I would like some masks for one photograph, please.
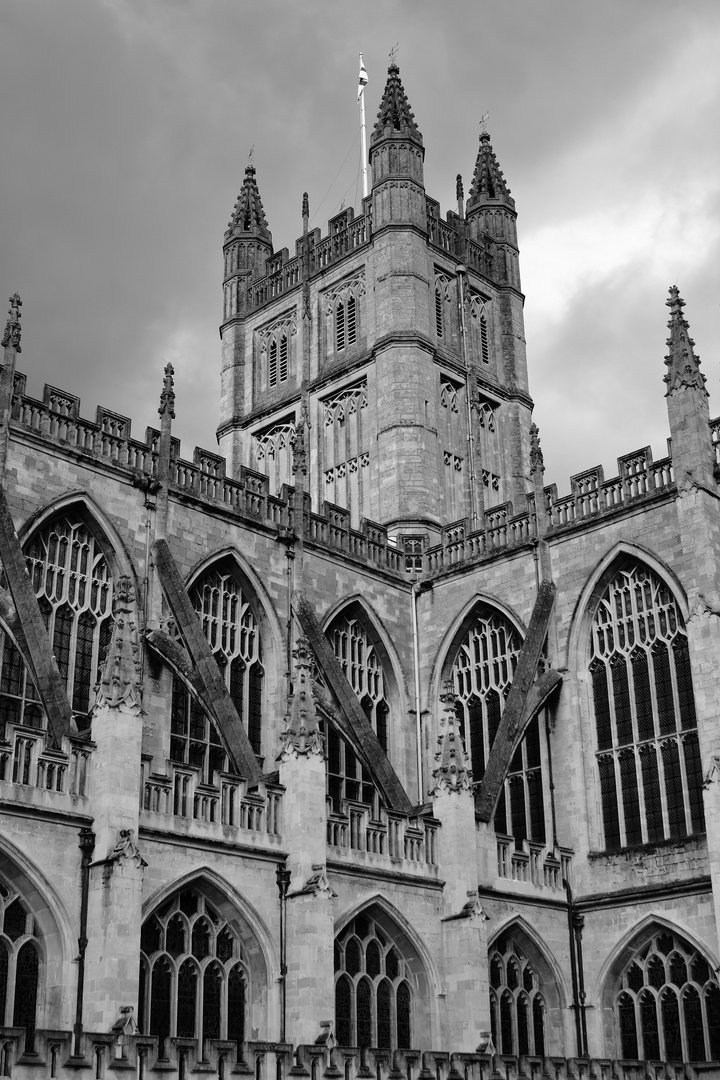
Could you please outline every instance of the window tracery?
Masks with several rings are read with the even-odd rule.
[[[521,644],[519,634],[509,621],[497,611],[483,607],[478,612],[459,648],[453,663],[451,676],[456,696],[456,711],[461,733],[469,756],[474,784],[482,780],[513,677]],[[496,832],[514,836],[519,847],[525,839],[545,843],[544,801],[539,728],[537,716],[528,727],[525,737],[513,756],[494,817]]]
[[[513,939],[502,936],[489,952],[490,999],[492,1034],[493,1042],[500,1053],[511,1055],[532,1055],[543,1056],[547,1053],[545,1026],[546,1004],[539,975],[517,943]]]
[[[370,462],[369,437],[366,418],[368,402],[367,383],[365,379],[360,382],[345,388],[323,402],[323,472],[325,483],[325,496],[328,501],[350,510],[352,527],[358,527],[361,517],[366,515],[366,477]]]
[[[340,616],[333,624],[328,633],[334,652],[347,679],[358,698],[368,720],[373,728],[384,751],[388,752],[388,723],[389,709],[382,664],[375,648],[361,622],[353,617]],[[372,777],[348,742],[342,736],[330,722],[326,727],[328,793],[336,810],[340,810],[344,800],[360,801],[376,807],[378,795]]]
[[[206,571],[190,590],[190,597],[239,716],[245,726],[252,749],[257,755],[261,754],[264,672],[260,631],[251,604],[233,573],[216,567]],[[213,771],[227,769],[227,758],[220,738],[213,723],[185,686],[177,675],[173,684],[171,719],[171,760],[199,768],[205,782],[212,782]]]
[[[480,458],[482,482],[485,489],[485,501],[487,506],[494,505],[502,501],[502,451],[499,424],[498,405],[480,396],[475,401],[478,424],[478,446]]]
[[[40,945],[33,916],[23,899],[8,885],[0,880],[0,1026],[13,1026],[25,1029],[25,1049],[32,1051],[35,1037],[40,969]]]
[[[445,480],[442,493],[444,516],[446,521],[457,521],[465,514],[465,478],[464,465],[466,441],[464,427],[460,414],[463,400],[463,388],[446,376],[440,376],[440,405],[438,427],[445,468]]]
[[[272,389],[288,381],[290,371],[291,355],[291,341],[296,333],[296,315],[294,312],[277,320],[270,325],[257,330],[261,358],[264,362],[263,380],[267,389]]]
[[[328,321],[328,345],[331,341],[336,355],[356,344],[360,339],[360,298],[365,294],[365,271],[353,278],[342,282],[325,295],[325,310]]]
[[[377,1047],[383,1049],[409,1049],[412,1045],[413,1023],[413,997],[410,972],[406,961],[396,946],[374,919],[364,914],[356,916],[335,941],[335,976],[336,1036],[340,1046]]]
[[[270,482],[270,492],[278,495],[283,484],[293,484],[293,449],[296,432],[294,419],[286,419],[252,435],[255,463],[258,471],[266,474]]]
[[[590,671],[594,709],[601,805],[606,849],[611,850],[704,831],[701,769],[687,640],[677,603],[666,585],[647,567],[637,564],[620,570],[605,589],[592,622]]]
[[[159,1037],[162,1043],[168,1037],[227,1039],[240,1044],[245,1038],[249,983],[247,959],[241,942],[231,925],[205,897],[195,890],[185,889],[143,922],[141,934],[140,981],[138,1007],[138,1023],[141,1031]]]
[[[91,707],[91,692],[109,645],[112,626],[112,576],[104,555],[86,524],[78,517],[67,515],[57,518],[32,537],[25,550],[28,571],[47,629],[59,670],[66,683],[71,706],[81,728],[88,726]],[[17,649],[5,634],[0,682],[0,708],[6,720],[42,723],[42,714],[29,674],[23,670],[24,664]]]
[[[647,944],[629,961],[622,973],[615,1001],[621,1057],[638,1059],[699,1062],[720,1059],[720,988],[706,959],[692,946],[678,935],[659,928]]]
[[[450,301],[450,280],[444,273],[435,273],[435,289],[434,293],[435,311],[435,328],[437,337],[441,339],[446,337],[448,329],[447,322],[447,311],[446,306]]]

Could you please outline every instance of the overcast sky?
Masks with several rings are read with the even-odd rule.
[[[369,124],[374,121],[386,76],[389,49],[398,41],[401,78],[425,141],[425,186],[445,211],[453,207],[456,172],[470,185],[482,112],[489,110],[492,141],[518,209],[530,381],[546,462],[546,480],[569,492],[569,476],[600,462],[614,476],[617,456],[650,443],[656,457],[665,456],[667,429],[663,379],[668,285],[678,283],[708,383],[712,416],[720,412],[720,62],[720,3],[701,0],[448,0],[62,0],[0,0],[0,301],[18,289],[23,299],[23,350],[19,363],[34,397],[46,382],[82,395],[82,415],[93,418],[98,403],[132,418],[136,437],[155,424],[164,362],[176,365],[176,431],[187,459],[196,444],[215,450],[219,391],[222,241],[251,146],[275,248],[293,247],[301,228],[301,192],[309,191],[311,223],[322,227],[343,201],[359,206],[359,121],[356,103],[357,53],[363,51],[370,80],[366,95]]]

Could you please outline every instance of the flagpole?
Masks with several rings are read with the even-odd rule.
[[[359,89],[359,97],[361,113],[361,144],[363,165],[362,168],[363,192],[363,198],[366,198],[369,194],[368,159],[365,108],[364,92],[365,86],[361,81]],[[361,73],[364,69],[363,58],[361,52],[360,57],[360,63]]]

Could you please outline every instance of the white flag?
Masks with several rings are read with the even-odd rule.
[[[368,82],[368,77],[366,69],[364,65],[362,52],[359,57],[359,76],[358,99],[359,101],[364,89]]]

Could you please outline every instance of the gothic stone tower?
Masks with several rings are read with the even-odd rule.
[[[426,536],[435,543],[443,526],[465,517],[475,529],[483,526],[486,512],[504,506],[507,516],[524,508],[524,496],[531,488],[528,475],[530,412],[514,206],[486,132],[481,139],[466,212],[459,183],[459,208],[442,221],[438,203],[424,192],[424,146],[395,63],[391,66],[369,146],[373,188],[357,218],[350,207],[330,220],[327,237],[308,229],[307,201],[304,205],[304,231],[291,258],[287,249],[274,253],[252,165],[248,169],[225,239],[225,283],[220,446],[233,476],[267,475],[269,494],[279,494],[283,484],[293,484],[293,444],[300,428],[308,455],[305,488],[317,513],[325,502],[348,511],[354,528],[365,518],[385,525],[394,537]]]

